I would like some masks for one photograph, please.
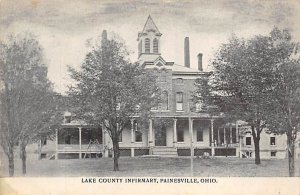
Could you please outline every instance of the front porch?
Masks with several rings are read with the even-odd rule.
[[[64,126],[56,131],[56,156],[55,154],[56,159],[68,159],[72,158],[72,159],[76,158],[80,159],[83,158],[102,157],[105,149],[103,142],[102,128],[93,128],[83,127],[78,125],[74,126],[73,124],[68,126]]]
[[[234,124],[223,125],[218,119],[211,118],[189,117],[158,117],[151,118],[147,124],[142,123],[139,118],[132,119],[130,125],[124,129],[119,138],[120,156],[136,156],[151,155],[167,157],[186,156],[239,156],[239,134],[237,126]],[[85,126],[79,125],[65,125],[56,132],[56,158],[77,158],[102,157],[112,157],[112,144],[111,139],[106,131],[102,127],[94,128],[90,128]]]
[[[210,156],[239,156],[239,142],[238,129],[235,124],[224,125],[219,123],[216,119],[184,117],[171,117],[167,118],[150,118],[147,127],[139,125],[139,119],[132,119],[131,123],[131,127],[123,130],[122,135],[122,140],[120,143],[120,156],[126,156],[155,155],[167,157],[182,156],[202,156],[206,154]],[[191,147],[192,148],[192,154],[191,155]]]

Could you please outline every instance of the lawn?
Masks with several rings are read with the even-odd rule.
[[[111,177],[127,177],[131,176],[144,177],[146,176],[151,177],[173,177],[190,176],[190,159],[186,158],[141,158],[143,157],[127,158],[124,157],[119,160],[120,171],[116,172],[112,171],[113,160],[111,158],[91,159],[56,160],[36,160],[28,161],[27,166],[27,176],[32,177],[38,176],[45,177],[61,177],[65,176],[72,177],[82,176]],[[254,159],[224,158],[204,159],[194,159],[194,176],[205,177],[281,177],[288,176],[288,168],[287,159],[275,160],[277,159],[267,160],[262,160],[261,165],[254,165]],[[21,176],[21,164],[19,159],[16,159],[15,170],[15,176]],[[1,177],[8,175],[7,166],[2,160],[1,171]],[[296,175],[299,176],[299,168],[297,167]],[[295,162],[298,167],[300,161],[298,160]]]

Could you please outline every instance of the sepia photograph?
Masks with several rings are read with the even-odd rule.
[[[153,193],[163,190],[174,190],[172,194],[195,194],[201,190],[211,194],[245,194],[263,193],[268,194],[300,194],[300,1],[296,0],[145,0],[51,0],[0,0],[0,194],[28,194],[32,193],[61,194],[78,194],[80,190],[89,188],[88,194],[95,194],[100,187],[103,193],[115,193],[114,188],[130,195],[129,188],[138,192]],[[232,190],[241,185],[246,185],[237,191]]]

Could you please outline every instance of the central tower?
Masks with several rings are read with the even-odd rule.
[[[162,34],[159,31],[153,20],[150,15],[149,15],[147,20],[142,31],[138,33],[138,40],[137,38],[138,44],[138,59],[141,61],[152,61],[156,59],[157,57],[161,55],[160,52],[160,38]]]

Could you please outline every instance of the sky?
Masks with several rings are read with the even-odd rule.
[[[162,56],[165,60],[174,62],[178,64],[183,64],[183,46],[185,37],[189,37],[190,45],[191,67],[197,68],[197,53],[203,53],[204,71],[208,71],[210,62],[220,45],[226,42],[233,33],[240,37],[249,38],[258,34],[268,34],[275,25],[281,28],[286,28],[290,30],[295,40],[300,41],[300,1],[296,0],[199,0],[120,0],[74,0],[70,1],[64,0],[0,0],[0,39],[5,40],[8,35],[29,32],[33,33],[37,38],[43,49],[48,70],[49,79],[54,83],[54,87],[57,92],[65,93],[68,85],[73,84],[68,72],[67,66],[79,68],[89,48],[87,43],[101,35],[105,28],[108,32],[108,37],[116,34],[124,40],[127,47],[131,52],[130,57],[132,61],[137,61],[137,33],[142,30],[148,16],[150,14],[162,34],[160,43]]]

